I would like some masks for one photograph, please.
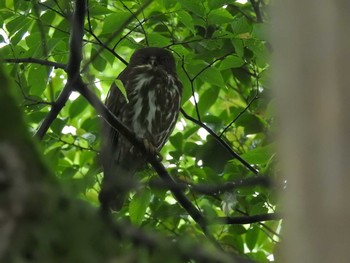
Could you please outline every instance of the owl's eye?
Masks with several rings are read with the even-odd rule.
[[[167,57],[161,57],[160,59],[161,63],[165,63],[169,62],[169,58]]]

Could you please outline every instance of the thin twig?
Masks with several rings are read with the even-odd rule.
[[[207,195],[215,195],[220,194],[224,192],[231,191],[238,188],[256,186],[258,185],[267,187],[271,187],[271,181],[269,177],[265,176],[256,176],[233,181],[223,183],[213,184],[191,184],[183,182],[178,182],[175,184],[169,183],[171,184],[166,184],[165,182],[156,180],[152,180],[150,183],[150,187],[156,187],[158,188],[186,190],[192,190],[192,191]]]
[[[128,63],[118,54],[114,51],[115,50],[110,48],[105,44],[94,34],[93,29],[91,24],[90,15],[90,10],[88,6],[87,11],[87,16],[88,24],[89,28],[88,31],[94,38],[98,43],[99,45],[103,47],[110,52],[116,57],[123,63],[126,65],[128,65]]]
[[[209,222],[207,223],[212,224],[223,224],[236,225],[258,223],[266,221],[280,220],[284,218],[278,213],[267,213],[269,214],[265,214],[250,216],[229,217],[218,217],[213,219]]]
[[[198,120],[197,120],[189,115],[181,108],[181,112],[185,118],[193,122],[203,128],[211,135],[235,158],[239,161],[247,168],[255,174],[257,175],[260,172],[253,167],[246,161],[242,158],[235,152],[233,150],[226,142],[219,137],[216,133],[203,123]]]
[[[130,15],[128,19],[126,19],[114,33],[109,36],[109,37],[104,44],[107,46],[114,40],[114,38],[120,34],[133,19],[133,18],[143,11],[148,5],[150,5],[153,0],[146,0],[142,6],[133,14],[135,15]],[[97,50],[83,66],[82,68],[82,72],[85,72],[90,64],[95,60],[104,49],[103,45],[102,47],[101,47]]]
[[[2,59],[2,62],[11,63],[29,63],[42,65],[61,69],[66,70],[66,66],[65,64],[56,62],[50,61],[34,58],[28,57],[30,58],[26,58],[8,59]]]
[[[219,138],[223,138],[222,137],[225,133],[239,118],[249,109],[253,102],[259,98],[256,94],[252,100],[251,98],[251,100],[245,108],[224,128],[224,130],[220,133]]]
[[[260,6],[260,0],[250,0],[250,2],[252,6],[256,16],[256,22],[261,23],[263,22],[263,17]]]
[[[123,7],[127,9],[134,17],[138,22],[138,23],[142,30],[144,34],[145,38],[146,46],[150,46],[149,45],[146,32],[143,26],[143,24],[138,18],[132,11],[132,10],[129,9],[122,0],[119,1],[122,3]]]
[[[186,69],[185,66],[184,57],[182,57],[182,65],[181,65],[184,72],[190,82],[191,89],[192,93],[192,97],[194,101],[195,107],[196,112],[198,121],[201,122],[201,117],[199,111],[198,104],[195,94],[194,85],[193,81],[189,75],[189,74]]]

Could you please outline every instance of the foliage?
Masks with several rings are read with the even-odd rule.
[[[173,51],[177,62],[177,72],[184,86],[182,105],[183,112],[173,134],[161,153],[168,171],[175,179],[187,185],[220,185],[236,180],[255,177],[254,168],[270,178],[274,176],[274,158],[271,138],[271,101],[269,97],[268,62],[269,45],[264,36],[265,24],[260,22],[267,15],[263,12],[266,1],[255,0],[242,4],[232,0],[197,0],[127,1],[89,0],[87,17],[84,27],[84,37],[82,74],[90,89],[103,100],[110,86],[121,71],[135,49],[145,46],[165,47]],[[7,1],[0,1],[1,48],[0,55],[7,63],[5,69],[16,83],[14,93],[24,113],[28,129],[34,134],[47,114],[55,105],[55,101],[67,82],[67,77],[64,66],[68,62],[70,30],[73,13],[73,1],[54,0],[40,1]],[[94,206],[98,206],[98,195],[102,174],[98,158],[100,139],[99,125],[102,120],[84,98],[74,91],[40,143],[45,160],[56,175],[61,185],[69,192]],[[116,217],[129,221],[143,229],[155,229],[164,235],[176,239],[180,236],[202,241],[201,230],[177,202],[167,188],[159,182],[157,174],[150,168],[139,173],[139,187],[130,194],[130,200]],[[209,221],[218,217],[247,215],[252,216],[274,212],[277,206],[273,189],[259,185],[252,185],[248,187],[232,189],[226,193],[210,194],[186,188],[185,193]],[[275,244],[279,239],[280,221],[239,225],[214,225],[209,227],[209,232],[225,250],[247,256],[260,262],[266,262],[273,257]],[[250,170],[222,146],[224,142],[251,165]]]

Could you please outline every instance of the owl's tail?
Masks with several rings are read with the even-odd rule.
[[[99,200],[101,204],[102,209],[111,209],[115,211],[120,211],[124,204],[126,198],[129,192],[134,186],[134,175],[136,172],[136,167],[131,167],[131,165],[123,166],[119,164],[114,164],[107,170],[105,166],[104,177],[99,196]]]

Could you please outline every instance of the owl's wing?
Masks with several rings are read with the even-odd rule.
[[[118,118],[120,118],[121,112],[122,107],[125,102],[123,96],[118,88],[115,83],[113,83],[107,95],[105,103],[106,107]],[[113,128],[107,123],[105,123],[104,128],[104,138],[107,142],[109,146],[115,149],[117,146],[118,142],[119,132]]]
[[[121,120],[123,113],[123,111],[125,107],[127,102],[124,96],[119,89],[115,83],[113,83],[107,95],[105,103],[106,107],[120,120]],[[104,126],[104,136],[109,136],[104,138],[107,139],[107,140],[112,149],[118,149],[118,141],[120,136],[118,131],[114,129],[107,123]],[[129,69],[128,67],[123,71],[122,71],[118,77],[123,83],[125,86],[126,84],[126,80],[129,73]]]

